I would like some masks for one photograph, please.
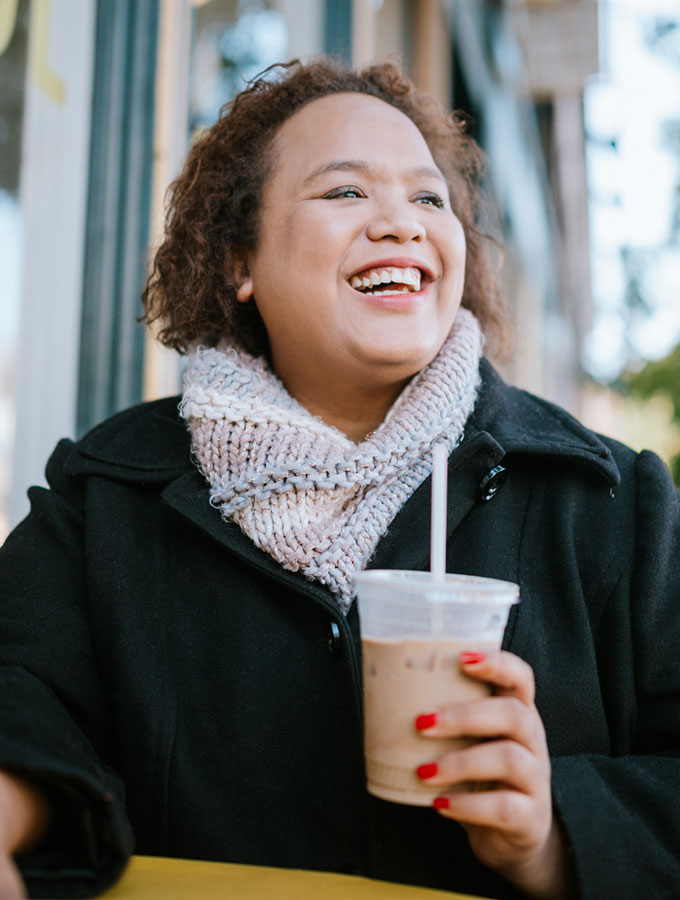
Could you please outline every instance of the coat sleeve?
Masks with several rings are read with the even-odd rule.
[[[119,877],[132,851],[132,834],[125,815],[123,784],[107,761],[111,745],[106,698],[93,653],[83,572],[83,519],[80,483],[63,477],[63,464],[73,444],[63,440],[48,463],[47,476],[51,489],[31,488],[31,513],[13,532],[0,550],[0,768],[22,774],[45,790],[52,807],[51,826],[40,844],[17,861],[32,897],[90,897],[108,887]]]
[[[582,896],[636,900],[642,897],[667,898],[680,896],[680,503],[666,467],[653,453],[643,452],[636,462],[637,480],[635,546],[627,575],[621,578],[611,602],[616,615],[629,617],[636,704],[630,715],[630,753],[613,758],[596,755],[563,756],[553,760],[553,791],[558,812],[564,823],[572,846]],[[606,642],[606,632],[597,638]]]

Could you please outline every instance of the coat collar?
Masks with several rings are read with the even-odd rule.
[[[587,468],[606,482],[609,487],[618,486],[621,474],[609,448],[597,434],[583,426],[580,422],[560,407],[525,391],[506,385],[487,360],[481,360],[482,382],[476,406],[467,429],[468,437],[477,432],[485,432],[492,435],[504,449],[505,455],[529,455],[560,460],[565,463]]]
[[[254,546],[234,523],[223,521],[218,511],[210,505],[208,484],[192,462],[189,434],[177,411],[179,396],[137,406],[117,415],[101,424],[76,444],[66,463],[66,475],[100,475],[117,480],[160,485],[164,502],[245,561],[280,581],[287,582],[331,607],[330,593],[322,586],[308,581],[300,574],[285,571],[277,562]],[[505,384],[488,362],[482,360],[482,381],[476,408],[467,425],[463,442],[454,450],[449,461],[448,528],[451,533],[479,499],[479,487],[486,474],[501,462],[509,467],[514,456],[532,456],[588,469],[608,487],[615,487],[621,478],[610,451],[601,439],[559,407]],[[429,533],[429,478],[415,492],[400,511],[393,526],[380,541],[368,567],[373,568],[427,568],[421,541],[413,541],[406,555],[400,535]]]
[[[192,469],[190,436],[178,413],[179,397],[171,397],[136,406],[119,413],[97,426],[78,442],[66,462],[66,474],[72,476],[99,474],[120,480],[148,483],[167,482]]]
[[[551,403],[504,383],[489,362],[483,359],[481,363],[481,385],[475,409],[465,429],[465,440],[452,455],[451,463],[457,463],[457,457],[469,458],[482,436],[489,447],[493,446],[496,460],[517,454],[551,458],[587,467],[613,488],[620,482],[620,475],[610,450],[598,435],[586,428],[565,411]],[[167,481],[193,468],[190,455],[190,438],[184,423],[178,416],[179,397],[172,397],[137,406],[113,416],[91,431],[76,445],[67,465],[69,475],[98,473],[116,476],[122,480],[147,481]]]

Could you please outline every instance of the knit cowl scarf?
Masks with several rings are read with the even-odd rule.
[[[193,456],[210,486],[210,502],[224,518],[235,521],[254,544],[290,571],[298,571],[330,588],[344,614],[353,601],[352,576],[366,566],[380,539],[406,501],[432,471],[432,445],[443,440],[449,452],[462,440],[465,424],[475,404],[483,339],[476,318],[461,307],[448,338],[433,361],[413,377],[399,395],[381,425],[359,444],[312,414],[288,393],[263,357],[256,357],[225,341],[214,348],[196,347],[189,356],[180,411],[191,433]]]

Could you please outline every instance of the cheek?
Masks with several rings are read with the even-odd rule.
[[[461,228],[461,239],[459,252],[460,254],[460,268],[461,278],[464,278],[466,266],[467,258],[467,247],[465,239]]]
[[[458,258],[464,260],[466,255],[466,240],[464,230],[460,220],[456,217],[454,217],[452,232],[452,244],[456,250],[454,251]]]
[[[443,247],[442,254],[445,260],[448,271],[447,276],[452,279],[456,279],[464,276],[466,261],[466,242],[464,232],[462,226],[458,220],[454,219],[448,226],[445,235],[443,235]]]
[[[295,252],[315,259],[318,264],[337,262],[338,255],[343,253],[357,234],[361,231],[361,224],[356,213],[352,214],[333,206],[329,200],[326,205],[316,205],[301,209],[288,220],[288,240],[291,247],[295,246]]]

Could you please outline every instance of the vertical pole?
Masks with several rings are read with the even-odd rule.
[[[451,69],[452,65],[451,40],[447,18],[441,0],[419,0],[414,5],[414,73],[419,88],[433,94],[446,109],[450,108],[452,96]]]
[[[363,67],[374,61],[376,49],[376,12],[373,0],[352,0],[352,63],[355,68]]]
[[[325,0],[324,15],[324,51],[329,54],[337,54],[348,60],[351,60],[351,49],[353,33],[352,22],[353,11],[352,0]]]
[[[140,294],[145,274],[145,261],[149,232],[155,69],[158,15],[158,0],[98,0],[97,11],[94,88],[90,155],[77,412],[76,428],[79,434],[114,412],[141,399],[144,340],[143,327],[136,321],[141,313]]]
[[[179,174],[187,148],[188,136],[188,91],[190,71],[191,36],[191,9],[188,0],[160,0],[157,63],[156,67],[153,138],[153,161],[150,216],[151,250],[159,245],[163,236],[165,212],[165,198],[168,185]],[[177,353],[162,346],[155,338],[159,326],[156,322],[153,328],[146,331],[144,352],[143,398],[147,400],[178,392],[180,384],[180,359]]]

